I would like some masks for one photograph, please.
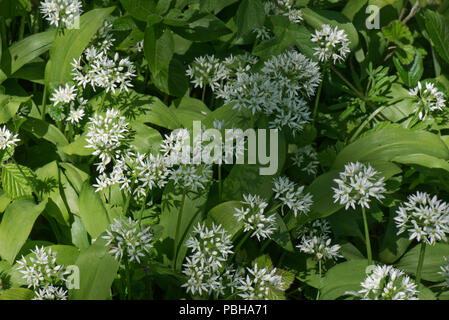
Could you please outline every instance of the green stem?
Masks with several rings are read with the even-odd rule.
[[[125,271],[127,286],[127,300],[131,300],[132,298],[132,294],[131,296],[132,291],[131,284],[131,270],[130,270],[128,261],[125,257]]]
[[[221,202],[222,196],[222,177],[221,166],[219,163],[218,168],[218,194],[219,202]]]
[[[42,110],[41,119],[44,120],[45,120],[46,111],[47,97],[47,88],[48,87],[44,86],[44,89],[42,101]]]
[[[313,114],[313,122],[315,122],[317,115],[318,111],[318,107],[321,93],[322,91],[324,80],[324,76],[326,73],[327,69],[324,69],[323,72],[323,78],[318,88],[317,94],[316,94],[314,107]]]
[[[141,209],[139,213],[139,218],[138,222],[140,228],[141,227],[141,223],[143,215],[143,212],[145,208],[148,197],[149,192],[149,188],[147,186],[146,194],[145,198],[141,207]]]
[[[134,187],[134,183],[133,182],[130,189],[131,191],[127,199],[126,198],[125,206],[123,211],[123,215],[125,218],[130,204],[130,201],[132,197],[132,191]]]
[[[352,137],[350,138],[349,142],[353,142],[370,121],[376,117],[379,113],[383,111],[383,110],[386,106],[384,105],[375,110],[359,127]]]
[[[365,236],[366,248],[368,261],[368,265],[371,265],[372,263],[372,257],[371,246],[370,242],[369,231],[365,209],[366,208],[362,207],[363,223],[364,221]]]
[[[174,245],[175,253],[174,251],[173,269],[176,269],[176,265],[178,254],[178,246],[177,244],[179,240],[179,236],[180,228],[182,220],[182,216],[183,210],[186,194],[186,190],[184,188],[182,195],[181,201],[181,205],[179,209],[177,220]]]
[[[202,99],[201,99],[203,103],[205,99],[206,87],[206,86],[205,84],[202,90]]]
[[[250,236],[250,232],[246,232],[244,236],[241,239],[235,248],[234,253],[235,256],[236,254],[240,249],[246,241]]]
[[[421,276],[424,259],[425,255],[426,243],[422,241],[421,245],[419,257],[417,269],[416,274],[416,284],[419,285],[421,280]]]
[[[24,35],[25,25],[25,21],[26,17],[25,15],[21,17],[20,20],[19,35],[18,40],[22,40]]]
[[[322,260],[320,259],[318,259],[318,266],[319,272],[320,286],[321,288],[322,272]],[[319,300],[320,294],[320,287],[319,289],[318,287],[317,292],[316,300]]]
[[[261,253],[263,253],[268,246],[272,241],[273,240],[269,238],[269,239],[266,240],[262,246],[260,250]]]

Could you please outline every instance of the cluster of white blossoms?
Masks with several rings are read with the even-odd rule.
[[[384,266],[377,265],[361,284],[362,289],[357,292],[345,292],[348,294],[356,298],[364,300],[418,300],[418,294],[417,285],[402,271],[391,266],[383,265]]]
[[[19,138],[18,140],[18,134],[14,134],[9,130],[8,130],[6,126],[2,126],[1,128],[0,126],[0,150],[10,149],[15,147],[20,140]]]
[[[416,99],[417,106],[414,112],[418,112],[418,116],[420,120],[425,119],[430,112],[437,110],[442,111],[446,104],[445,95],[440,91],[430,82],[426,82],[424,88],[421,82],[419,82],[416,88],[410,90],[408,94]]]
[[[66,27],[70,28],[74,26],[76,21],[80,16],[82,12],[82,5],[81,1],[77,0],[44,0],[40,2],[40,9],[43,16],[50,24],[62,28]]]
[[[275,193],[275,199],[278,199],[292,211],[295,217],[299,214],[307,214],[310,210],[313,203],[312,196],[311,194],[304,191],[304,186],[297,186],[294,182],[290,181],[288,177],[284,177],[280,177],[272,179],[274,184],[273,190]]]
[[[235,109],[254,115],[258,113],[263,113],[272,118],[269,124],[271,128],[281,129],[288,126],[294,133],[301,131],[305,125],[311,121],[311,113],[305,99],[312,97],[321,81],[321,74],[317,64],[300,53],[291,49],[264,62],[262,69],[256,73],[246,73],[226,83],[220,90],[217,96],[224,99],[226,103],[233,103]]]
[[[275,214],[269,215],[265,215],[264,212],[268,204],[258,195],[244,194],[243,196],[244,200],[240,202],[245,206],[239,208],[235,208],[235,212],[234,216],[237,217],[238,221],[243,221],[244,230],[245,232],[252,231],[251,237],[256,236],[259,241],[262,239],[270,238],[275,229],[275,220],[276,222]]]
[[[329,25],[326,24],[321,26],[321,30],[315,30],[315,34],[312,35],[311,41],[319,45],[315,49],[314,55],[318,56],[318,59],[322,62],[326,63],[332,59],[334,64],[338,61],[343,62],[346,58],[348,53],[351,53],[349,48],[350,42],[345,31],[340,29],[337,27],[333,28]]]
[[[67,300],[67,290],[63,290],[65,289],[61,287],[56,287],[52,285],[46,285],[46,286],[36,291],[33,300]]]
[[[251,67],[258,61],[257,57],[252,56],[247,53],[239,55],[231,55],[224,59],[220,59],[212,55],[201,56],[196,58],[187,68],[186,74],[191,80],[195,87],[203,88],[209,85],[212,91],[217,92],[217,96],[220,97],[222,89],[226,82],[234,79],[238,79],[250,71]]]
[[[236,286],[239,291],[238,295],[242,298],[246,300],[266,300],[274,298],[270,294],[272,290],[281,290],[282,286],[282,280],[281,276],[276,274],[277,270],[274,268],[270,270],[267,267],[263,268],[259,268],[257,263],[251,268],[247,267],[247,273],[245,278],[240,279],[240,285]]]
[[[122,151],[124,142],[125,142],[129,131],[128,122],[126,122],[126,118],[120,115],[120,111],[113,109],[108,109],[105,115],[103,115],[96,113],[89,119],[90,121],[87,126],[86,142],[87,142],[86,148],[90,148],[94,149],[92,154],[98,156],[101,161],[97,163],[97,167],[100,173],[104,172],[106,165],[111,162],[111,160],[119,157]]]
[[[68,84],[59,87],[54,90],[50,99],[53,103],[49,110],[49,114],[54,120],[59,121],[63,120],[70,121],[72,125],[80,122],[83,118],[85,114],[85,108],[87,104],[87,100],[77,96],[77,90],[76,86],[71,86]]]
[[[332,245],[331,231],[329,223],[324,219],[319,219],[301,227],[298,231],[298,238],[301,242],[296,247],[300,249],[300,251],[305,253],[315,255],[318,260],[328,260],[332,259],[336,260],[343,256],[339,253],[341,246],[337,244]]]
[[[441,271],[437,273],[443,276],[445,278],[446,286],[449,287],[449,259],[446,257],[444,257],[446,264],[442,266],[440,266]]]
[[[418,192],[415,194],[409,195],[408,200],[399,207],[394,218],[398,230],[398,234],[408,231],[410,240],[415,239],[419,242],[424,242],[432,245],[433,244],[438,241],[446,241],[447,237],[446,236],[449,232],[449,204],[440,200],[436,196],[430,197],[432,196],[425,192]]]
[[[46,250],[43,246],[41,247],[36,246],[34,250],[31,250],[31,255],[26,259],[23,255],[21,260],[17,261],[18,269],[22,276],[28,288],[33,288],[36,294],[36,298],[41,298],[48,297],[48,295],[53,295],[55,299],[65,300],[67,296],[67,291],[63,289],[66,280],[65,277],[65,271],[64,266],[56,264],[56,253],[52,252],[51,248]]]
[[[114,256],[117,261],[121,261],[124,257],[127,261],[141,263],[141,258],[145,257],[153,246],[151,243],[152,241],[152,234],[150,231],[150,226],[143,227],[137,220],[133,220],[130,216],[128,219],[122,217],[119,219],[114,219],[114,221],[106,231],[107,234],[101,238],[106,240],[106,246],[109,247],[109,252]]]
[[[108,92],[110,91],[116,93],[118,88],[119,93],[123,90],[128,92],[129,88],[133,87],[131,81],[136,75],[136,70],[134,64],[130,61],[128,57],[124,58],[120,58],[118,53],[116,52],[112,58],[110,58],[107,51],[99,50],[93,46],[91,46],[85,50],[82,56],[72,62],[73,72],[73,78],[77,83],[79,87],[85,88],[89,83],[95,92],[97,88],[104,88]]]
[[[264,41],[272,39],[274,36],[271,30],[271,29],[268,28],[264,26],[262,26],[262,27],[254,29],[253,32],[255,33],[256,37],[257,40]]]
[[[334,202],[344,205],[346,210],[351,206],[354,210],[356,204],[360,205],[361,207],[368,208],[372,197],[378,200],[383,199],[386,191],[385,185],[383,177],[379,177],[379,173],[372,168],[370,164],[365,164],[358,162],[351,162],[345,165],[344,171],[339,174],[340,179],[334,179],[338,186],[338,188],[332,188],[334,191]]]
[[[266,15],[281,15],[285,16],[289,18],[290,22],[295,23],[301,23],[303,20],[302,13],[300,9],[294,7],[295,0],[278,0],[276,5],[272,0],[265,2],[265,11]]]
[[[233,253],[232,249],[233,247],[230,234],[219,225],[214,224],[209,228],[204,224],[199,223],[193,230],[190,237],[186,242],[186,246],[191,249],[191,254],[186,258],[186,262],[183,265],[183,272],[188,278],[187,282],[183,285],[188,293],[201,295],[206,294],[210,295],[213,294],[217,297],[224,294],[228,291],[233,291],[241,274],[226,263],[229,257]]]
[[[316,175],[319,164],[318,158],[318,154],[314,148],[310,145],[305,146],[297,149],[294,153],[292,160],[294,165],[295,165],[303,172],[310,175]]]

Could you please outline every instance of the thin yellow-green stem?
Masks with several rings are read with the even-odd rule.
[[[371,265],[372,263],[372,255],[370,239],[369,235],[369,231],[366,214],[364,206],[363,208],[362,206],[363,223],[364,221],[365,237],[366,249],[368,261],[368,265]]]
[[[426,244],[427,243],[423,242],[421,244],[420,250],[418,263],[416,275],[416,283],[419,285],[421,281],[421,277],[422,269],[424,261],[425,254]]]

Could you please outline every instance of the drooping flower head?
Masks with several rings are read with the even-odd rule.
[[[346,210],[351,206],[354,210],[356,205],[357,204],[367,209],[372,198],[379,200],[383,199],[386,191],[383,177],[379,177],[379,173],[372,168],[370,164],[364,164],[358,161],[354,163],[352,162],[345,165],[344,171],[339,173],[339,179],[334,179],[338,186],[337,188],[333,188],[334,192],[334,202],[344,205]]]
[[[264,214],[265,208],[267,207],[267,203],[258,195],[244,194],[243,196],[244,200],[242,201],[243,207],[235,209],[235,215],[239,221],[243,221],[244,227],[244,232],[252,231],[251,236],[256,236],[259,241],[262,239],[269,238],[275,229],[275,215],[273,214],[268,216]]]
[[[301,252],[314,255],[319,260],[328,260],[332,259],[336,260],[342,256],[339,252],[341,246],[337,244],[332,245],[331,231],[329,223],[324,219],[319,219],[300,227],[298,231],[298,238],[300,242],[297,246]]]
[[[275,193],[275,199],[278,199],[292,211],[295,217],[299,214],[307,214],[310,210],[313,203],[311,194],[304,191],[304,186],[297,186],[294,182],[290,181],[288,177],[280,177],[272,179],[274,184],[273,190]]]
[[[326,63],[332,59],[334,64],[338,61],[343,62],[350,51],[349,47],[350,43],[346,34],[344,30],[342,30],[337,27],[333,28],[329,25],[325,24],[326,25],[322,25],[321,30],[316,30],[312,36],[311,41],[318,45],[315,49],[314,55],[318,56],[320,61]]]
[[[391,266],[383,265],[384,266],[377,265],[361,284],[362,289],[357,292],[348,292],[346,293],[358,299],[367,300],[418,300],[418,293],[417,286],[411,278],[409,277],[402,271]]]
[[[398,229],[398,235],[407,232],[410,240],[415,239],[419,242],[424,242],[432,245],[433,244],[438,241],[446,241],[447,237],[446,236],[449,232],[449,205],[445,202],[439,200],[436,196],[432,196],[425,192],[417,192],[417,193],[409,196],[407,201],[400,206],[396,212],[395,222]]]
[[[440,91],[430,82],[426,82],[424,88],[421,82],[418,82],[417,87],[409,91],[409,95],[413,96],[416,100],[417,106],[415,109],[415,113],[417,112],[420,120],[424,119],[433,111],[437,110],[442,111],[446,104],[445,95]]]
[[[119,261],[124,258],[131,262],[141,263],[141,259],[149,254],[151,248],[153,247],[152,243],[152,234],[150,231],[150,226],[141,226],[138,220],[134,220],[130,217],[127,219],[122,217],[119,219],[114,219],[114,221],[106,231],[107,234],[101,238],[106,240],[106,246],[109,247],[109,252]]]

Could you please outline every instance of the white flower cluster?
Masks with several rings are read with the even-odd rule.
[[[17,134],[14,134],[5,127],[7,126],[2,126],[0,129],[0,150],[11,149],[9,148],[14,148],[20,140]]]
[[[372,271],[372,272],[361,284],[362,289],[357,292],[345,292],[348,294],[362,300],[418,300],[418,293],[417,286],[404,272],[393,267],[384,265],[383,266],[377,265]]]
[[[292,211],[295,217],[299,214],[307,214],[310,210],[313,203],[312,196],[311,194],[304,191],[304,186],[297,187],[294,182],[290,181],[288,177],[284,177],[280,177],[272,179],[274,184],[273,190],[275,193],[275,199],[278,199]]]
[[[246,277],[240,280],[240,285],[236,287],[239,291],[238,295],[242,298],[246,300],[264,300],[273,299],[270,295],[272,290],[281,290],[282,286],[282,280],[281,276],[276,274],[277,270],[274,268],[270,270],[267,267],[263,268],[259,268],[256,262],[253,268],[247,268],[247,272]]]
[[[446,286],[449,287],[449,259],[446,257],[444,257],[446,264],[442,266],[440,266],[441,271],[437,273],[443,276],[445,278]]]
[[[337,27],[333,28],[329,25],[326,24],[321,26],[321,30],[315,30],[315,34],[312,35],[311,41],[319,45],[315,49],[314,55],[318,56],[319,60],[325,63],[332,59],[334,64],[338,61],[345,61],[347,54],[351,52],[349,48],[350,42],[348,39],[347,35],[344,30],[342,30]]]
[[[61,287],[56,287],[50,284],[51,285],[47,285],[43,288],[42,288],[35,292],[35,296],[32,300],[67,300],[67,291],[65,290]]]
[[[98,156],[101,161],[96,165],[100,173],[104,172],[107,164],[111,162],[111,160],[119,157],[127,137],[126,135],[129,131],[128,124],[125,117],[120,115],[120,111],[113,109],[108,109],[104,116],[100,114],[96,113],[89,119],[90,121],[87,127],[86,139],[87,143],[86,148],[90,148],[94,149],[92,154]]]
[[[116,93],[118,88],[120,93],[123,89],[128,92],[132,85],[131,81],[136,75],[136,70],[134,64],[130,61],[128,57],[120,59],[119,54],[115,53],[113,58],[109,58],[107,51],[99,50],[93,46],[91,46],[84,51],[83,55],[78,60],[76,59],[72,62],[73,72],[73,78],[77,83],[79,87],[85,88],[89,83],[95,92],[97,87],[106,89],[106,93],[110,91]]]
[[[82,12],[82,5],[81,1],[77,0],[44,0],[40,2],[40,9],[43,16],[50,24],[60,28],[66,27],[70,28],[74,26],[76,19],[80,19],[79,18]]]
[[[276,219],[274,214],[268,216],[263,213],[268,204],[257,195],[245,194],[243,196],[244,200],[240,202],[244,204],[244,206],[240,208],[235,208],[235,215],[239,221],[243,221],[244,227],[244,232],[252,231],[251,237],[256,236],[259,241],[262,239],[269,238],[276,228],[275,227],[275,223]]]
[[[208,85],[209,85],[212,91],[218,91],[218,96],[220,96],[220,91],[226,81],[229,81],[234,79],[238,79],[249,71],[251,68],[258,60],[257,58],[247,53],[240,55],[232,55],[222,60],[219,59],[213,55],[209,55],[198,57],[188,66],[186,74],[191,80],[195,87],[203,88]]]
[[[424,242],[432,245],[433,244],[438,241],[446,241],[447,237],[446,236],[449,232],[449,204],[440,200],[435,196],[431,197],[427,192],[418,192],[417,193],[409,196],[407,201],[400,206],[396,212],[395,222],[398,229],[398,234],[408,231],[410,240],[415,239],[419,242]]]
[[[191,254],[187,257],[182,271],[188,278],[187,282],[183,285],[188,293],[197,294],[215,294],[215,296],[224,295],[227,290],[233,291],[235,287],[237,279],[240,277],[240,273],[227,265],[227,261],[232,252],[233,247],[230,234],[219,225],[214,224],[209,228],[203,224],[199,223],[193,230],[191,236],[186,242],[186,246],[191,249]]]
[[[285,16],[289,18],[290,22],[295,23],[299,23],[303,21],[302,13],[300,9],[294,7],[295,0],[278,0],[276,5],[273,1],[269,0],[269,1],[265,2],[265,13],[268,15],[281,15]]]
[[[33,288],[36,294],[36,298],[42,297],[46,297],[49,295],[53,295],[55,299],[65,300],[67,296],[67,291],[63,289],[66,280],[64,276],[65,274],[64,266],[56,264],[56,253],[52,252],[51,248],[46,250],[43,246],[41,247],[36,246],[34,250],[31,250],[31,255],[26,259],[23,255],[21,260],[17,261],[18,269],[29,288]]]
[[[293,163],[303,172],[310,175],[316,175],[319,164],[318,158],[318,154],[314,148],[310,144],[305,146],[297,149],[294,154],[292,158]]]
[[[425,89],[420,81],[417,86],[417,87],[409,91],[409,95],[413,96],[417,101],[417,107],[415,108],[415,112],[418,112],[419,119],[421,120],[425,119],[430,112],[437,110],[442,111],[442,108],[445,107],[446,103],[445,97],[443,93],[436,88],[432,83],[428,82],[425,83]]]
[[[298,233],[298,237],[300,241],[300,244],[296,246],[302,252],[309,254],[315,255],[318,260],[325,260],[332,259],[336,260],[342,256],[339,252],[341,246],[337,244],[333,245],[332,244],[331,232],[329,223],[323,219],[318,219],[304,226],[300,229]]]
[[[383,199],[386,191],[383,177],[379,178],[378,172],[372,168],[370,164],[365,164],[358,162],[351,162],[345,165],[344,171],[339,174],[340,179],[334,179],[338,186],[338,188],[333,188],[334,192],[334,202],[339,202],[341,205],[345,205],[345,209],[352,207],[354,210],[356,203],[362,207],[369,208],[370,197],[379,200]]]
[[[259,41],[264,41],[272,39],[274,36],[272,33],[271,29],[268,28],[264,26],[262,26],[262,27],[254,29],[253,31],[256,35],[256,39],[261,40]]]
[[[292,49],[271,58],[265,62],[263,68],[257,73],[246,73],[227,83],[220,89],[217,96],[224,99],[226,103],[234,103],[234,109],[241,110],[254,114],[262,112],[274,119],[270,121],[270,128],[277,128],[288,127],[295,132],[300,132],[305,124],[311,122],[311,113],[304,98],[308,99],[314,95],[316,89],[321,81],[321,74],[317,64],[296,51]]]
[[[83,118],[85,114],[84,110],[86,106],[88,101],[81,97],[77,97],[77,88],[68,84],[63,85],[55,89],[50,99],[53,103],[52,107],[50,108],[49,113],[52,118],[57,121],[63,120],[66,116],[68,111],[68,117],[64,120],[70,121],[72,125],[80,122]],[[74,105],[76,101],[77,106]]]
[[[150,231],[150,226],[142,227],[138,221],[134,220],[130,217],[127,219],[122,217],[119,219],[114,219],[114,221],[106,231],[106,235],[101,237],[107,241],[106,246],[109,247],[109,252],[119,261],[124,257],[130,262],[136,261],[137,263],[141,263],[141,258],[145,257],[153,246],[151,243],[152,241],[152,235]]]

